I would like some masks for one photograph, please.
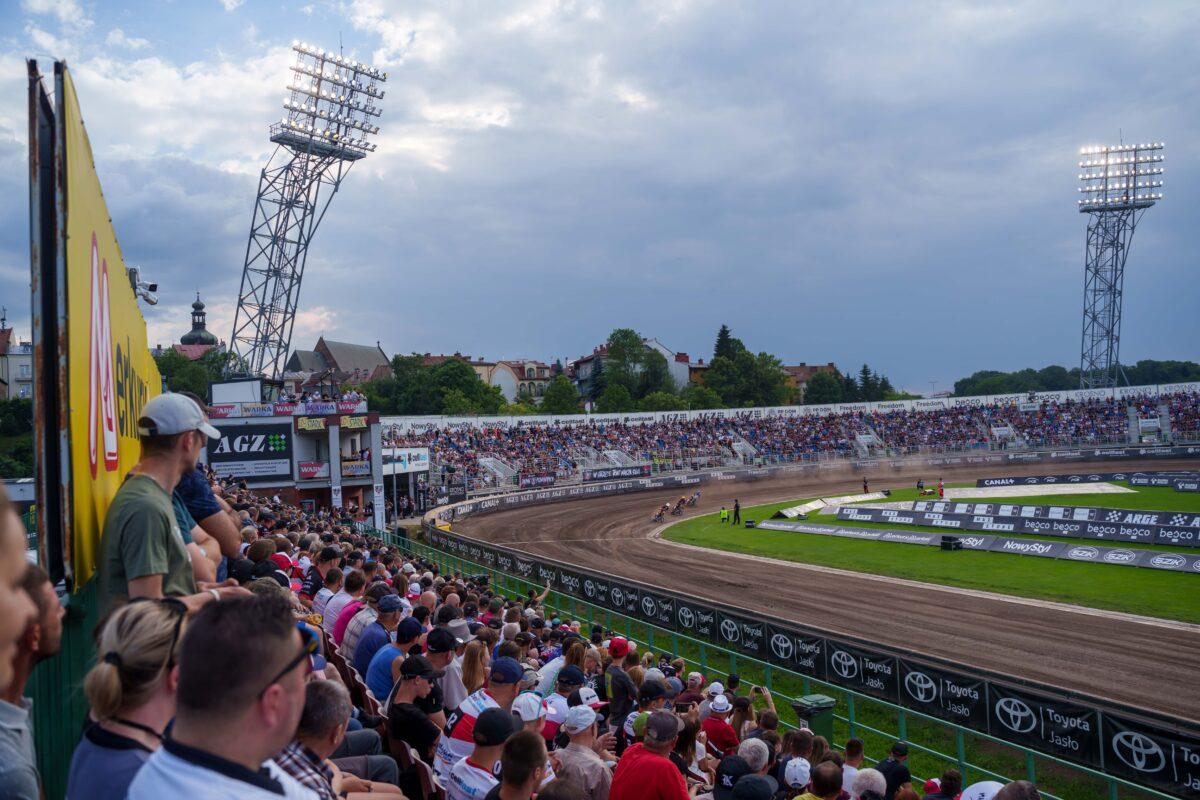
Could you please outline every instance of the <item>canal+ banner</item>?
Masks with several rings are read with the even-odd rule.
[[[65,516],[64,558],[72,567],[75,586],[82,586],[96,570],[101,526],[111,500],[140,453],[136,422],[146,401],[160,392],[161,379],[148,347],[145,321],[138,307],[105,202],[71,76],[64,66],[58,105],[65,191],[66,353],[65,367],[69,401],[70,513]]]

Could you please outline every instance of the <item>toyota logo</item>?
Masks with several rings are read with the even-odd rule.
[[[922,672],[912,671],[907,674],[904,681],[906,690],[914,700],[920,703],[927,704],[932,702],[936,696],[936,683],[928,676]]]
[[[844,651],[838,650],[832,653],[830,657],[830,662],[832,667],[837,674],[843,678],[849,680],[856,678],[859,670],[857,659],[852,655]]]
[[[596,596],[595,595],[596,588],[594,582],[590,579],[586,579],[583,586],[585,594],[590,597]]]
[[[677,615],[678,621],[681,627],[686,630],[690,630],[694,628],[695,622],[695,616],[690,608],[683,606],[679,606]]]
[[[791,638],[785,634],[775,634],[771,639],[770,645],[773,653],[779,658],[786,661],[792,657],[794,647]]]
[[[651,617],[657,616],[657,607],[654,599],[648,596],[644,596],[642,599],[642,609],[644,614]]]
[[[1156,772],[1166,767],[1166,757],[1160,746],[1150,738],[1140,733],[1132,731],[1122,731],[1114,736],[1112,742],[1112,749],[1119,759],[1128,766],[1140,772]]]
[[[1008,697],[999,699],[995,706],[995,712],[998,719],[1003,725],[1014,733],[1023,734],[1032,731],[1036,725],[1036,717],[1031,708],[1019,699]]]
[[[737,623],[729,619],[723,619],[720,623],[720,632],[723,638],[730,642],[737,642],[740,637],[739,629]]]
[[[614,586],[609,593],[614,604],[618,606],[624,606],[624,592],[618,587]]]

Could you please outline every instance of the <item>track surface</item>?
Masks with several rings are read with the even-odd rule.
[[[650,537],[655,528],[648,518],[658,505],[678,498],[677,489],[581,500],[482,515],[454,525],[457,532],[549,558],[683,592],[891,646],[906,649],[1184,719],[1200,720],[1200,683],[1195,677],[1200,660],[1200,626],[1155,621],[1053,604],[1018,602],[999,594],[954,592],[931,585],[895,582],[871,576],[823,571],[784,561],[764,561],[721,551],[701,554]],[[846,471],[754,481],[704,484],[701,502],[684,516],[711,513],[739,498],[743,507],[803,497],[836,495],[861,490],[862,475]],[[908,487],[921,475],[929,484],[942,476],[948,483],[998,475],[1044,474],[1069,471],[1195,468],[1196,461],[1014,466],[895,470],[869,476],[873,489]],[[1007,560],[997,555],[998,570]]]

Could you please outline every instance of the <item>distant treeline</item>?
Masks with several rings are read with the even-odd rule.
[[[954,396],[967,396],[1079,389],[1080,369],[1051,365],[1038,370],[1029,368],[1013,372],[1004,372],[989,370],[979,371],[968,377],[954,382]],[[1133,365],[1122,366],[1129,385],[1147,385],[1176,383],[1200,380],[1200,364],[1189,361],[1172,361],[1142,360]]]

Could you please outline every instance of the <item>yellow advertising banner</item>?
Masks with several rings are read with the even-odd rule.
[[[368,417],[365,415],[344,415],[340,417],[340,428],[344,430],[365,429],[368,427]]]
[[[101,527],[110,502],[140,454],[136,423],[145,402],[160,392],[161,377],[148,349],[146,325],[136,300],[106,206],[70,73],[64,70],[60,125],[64,136],[66,231],[65,261],[67,306],[70,467],[72,510],[69,520],[70,561],[76,586],[82,586],[96,570]]]
[[[323,431],[327,429],[326,419],[323,417],[298,417],[296,420],[296,428],[300,431]]]

